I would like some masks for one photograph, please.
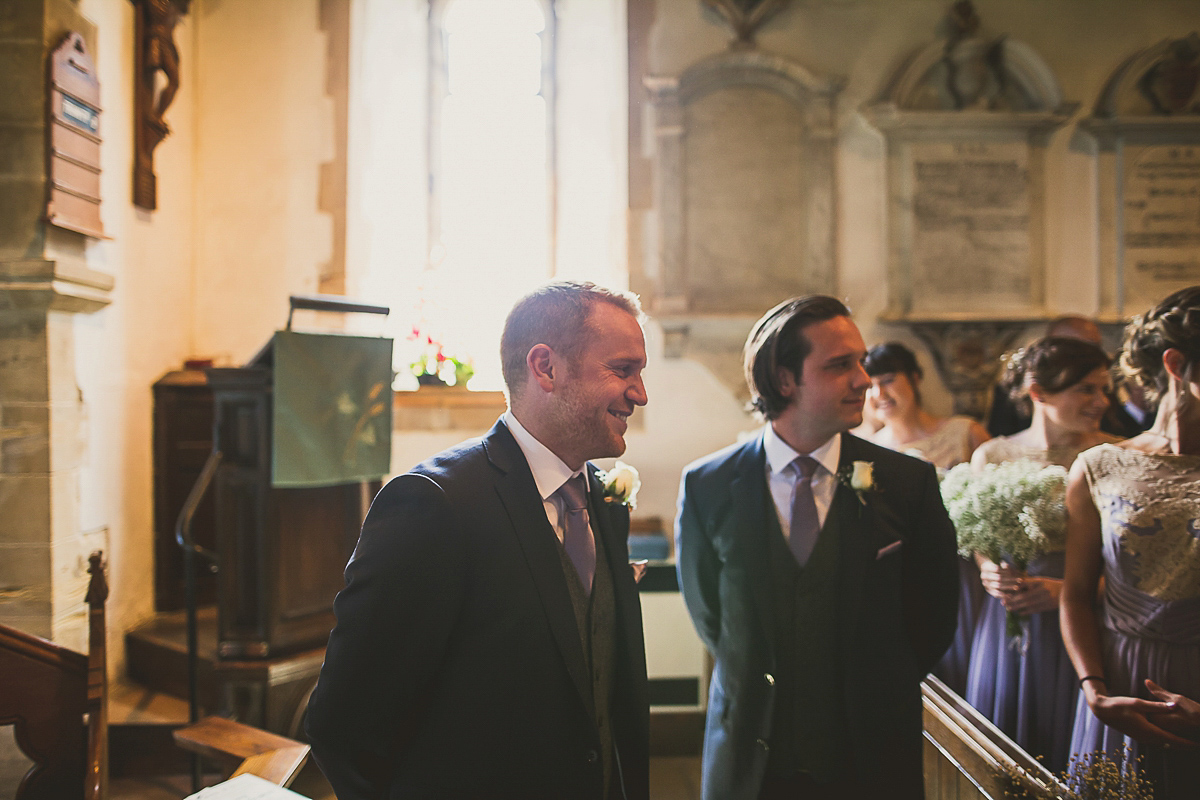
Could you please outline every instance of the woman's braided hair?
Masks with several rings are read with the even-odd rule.
[[[1153,402],[1161,398],[1168,388],[1168,375],[1163,363],[1163,354],[1169,349],[1176,349],[1183,353],[1189,370],[1200,360],[1200,286],[1192,286],[1173,293],[1147,312],[1133,319],[1126,328],[1120,362],[1121,369],[1126,377],[1137,382]]]

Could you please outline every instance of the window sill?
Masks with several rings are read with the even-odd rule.
[[[423,431],[487,431],[506,408],[503,392],[497,391],[471,391],[463,387],[424,386],[414,391],[394,391],[393,420],[394,430],[402,432]]]

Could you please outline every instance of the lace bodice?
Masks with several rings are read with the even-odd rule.
[[[1032,461],[1045,466],[1053,464],[1069,469],[1077,456],[1082,452],[1081,448],[1071,446],[1046,449],[1029,447],[1014,440],[1015,436],[1000,436],[983,443],[977,451],[986,463],[996,464],[1024,460]]]
[[[926,437],[901,444],[895,442],[886,427],[877,433],[874,439],[875,443],[906,454],[915,456],[933,464],[940,470],[947,470],[960,463],[968,461],[971,456],[970,432],[973,421],[969,416],[952,416],[944,421],[934,433]]]
[[[1155,454],[1109,445],[1099,445],[1080,456],[1086,469],[1091,496],[1101,517],[1104,555],[1109,580],[1117,579],[1145,594],[1166,602],[1200,597],[1200,456]]]

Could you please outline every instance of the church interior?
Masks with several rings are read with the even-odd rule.
[[[171,735],[189,723],[189,690],[201,709],[274,737],[256,751],[287,755],[303,743],[301,716],[318,671],[346,558],[378,482],[489,428],[505,407],[498,361],[499,329],[513,300],[547,279],[580,279],[637,292],[647,313],[647,406],[631,417],[625,456],[643,481],[632,527],[649,571],[640,587],[650,683],[654,797],[698,799],[700,746],[711,661],[693,630],[675,581],[672,530],[683,466],[756,431],[742,371],[742,345],[755,319],[784,298],[815,292],[844,298],[868,345],[894,340],[913,350],[923,368],[922,401],[933,413],[986,417],[1004,354],[1042,335],[1048,321],[1068,314],[1095,320],[1111,353],[1128,319],[1200,278],[1200,10],[1195,0],[129,0],[1,0],[0,26],[0,625],[79,654],[100,653],[106,707],[89,715],[107,726],[107,798],[184,798],[191,761]],[[354,474],[271,483],[271,367],[280,393],[286,337],[294,331],[368,339],[387,376],[366,423],[377,459]],[[999,797],[1014,768],[1046,772],[945,686],[926,688],[926,784],[929,797]],[[12,797],[31,763],[0,712],[0,797]],[[285,781],[304,796],[332,797],[314,765],[294,761]],[[108,582],[100,639],[86,599],[98,562]],[[197,605],[197,683],[188,690],[187,596]],[[207,753],[206,781],[226,768],[199,731],[190,749]],[[332,396],[295,370],[296,395]],[[314,431],[323,425],[319,408],[295,412]]]

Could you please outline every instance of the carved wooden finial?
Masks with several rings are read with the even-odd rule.
[[[86,601],[91,609],[103,607],[108,595],[109,591],[104,571],[102,559],[102,551],[94,551],[89,557],[89,565],[88,572],[91,576],[86,596]]]

